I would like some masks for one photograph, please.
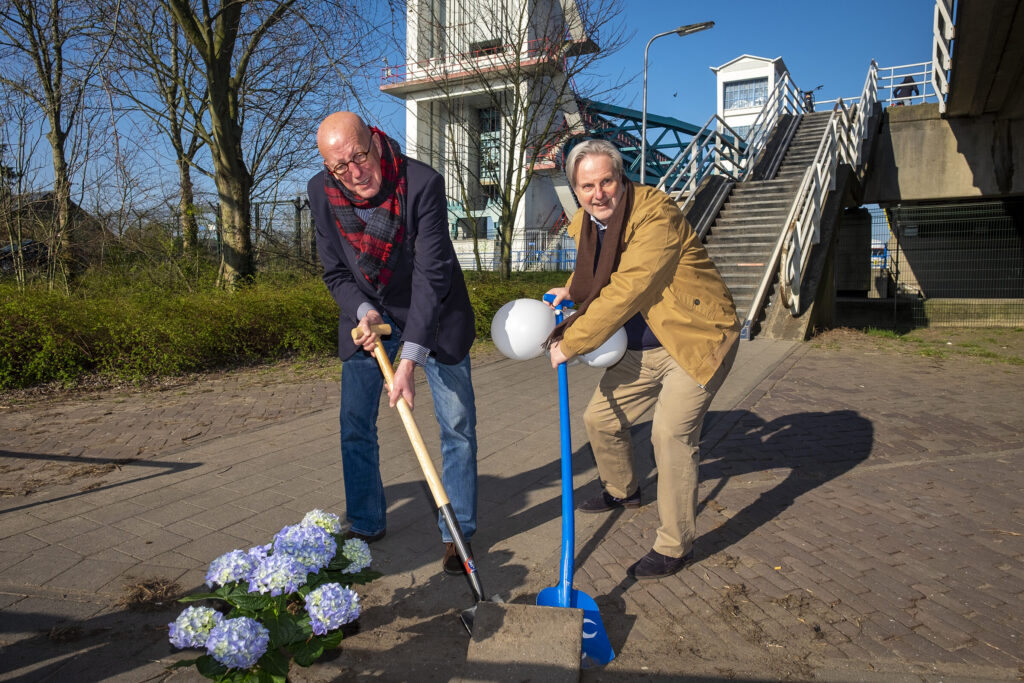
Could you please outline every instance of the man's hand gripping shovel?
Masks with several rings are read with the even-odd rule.
[[[572,453],[568,398],[567,365],[562,362],[558,367],[561,445],[562,515],[562,534],[560,576],[559,585],[545,588],[538,594],[536,605],[583,609],[582,664],[584,668],[607,664],[615,657],[597,605],[593,598],[586,593],[573,588],[575,542],[574,537],[574,511],[571,457]],[[564,300],[555,307],[557,324],[563,321],[562,307],[572,307],[574,302]],[[551,304],[554,300],[553,295],[545,295],[544,300]]]
[[[487,600],[474,561],[454,513],[447,495],[416,424],[410,407],[403,397],[396,404],[421,469],[424,475],[435,503],[445,522],[466,572],[466,577],[477,603]],[[390,392],[394,382],[394,370],[381,341],[378,339],[373,353],[379,364]],[[460,617],[467,631],[471,634],[476,610],[476,604],[460,612]],[[391,333],[390,324],[371,325],[371,330],[378,335],[387,335]],[[358,327],[351,330],[352,339],[358,339],[364,333]],[[501,598],[494,596],[492,602],[501,602]]]

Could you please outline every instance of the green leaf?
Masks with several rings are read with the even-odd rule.
[[[325,650],[333,649],[338,647],[344,638],[343,628],[339,628],[329,632],[325,636],[319,636]]]
[[[210,655],[203,655],[195,661],[198,672],[205,677],[213,680],[217,680],[228,673],[229,669],[225,666],[217,661]]]
[[[300,666],[307,667],[311,665],[319,659],[323,653],[323,647],[321,639],[315,636],[307,641],[292,645],[289,649],[294,659]]]
[[[287,676],[285,675],[281,676],[272,674],[261,669],[258,673],[258,683],[287,683]]]
[[[179,598],[178,601],[183,603],[214,599],[218,600],[223,599],[223,596],[217,593],[197,593]]]
[[[348,567],[352,563],[349,559],[345,557],[339,552],[333,558],[326,568],[327,571],[339,571]],[[339,542],[339,549],[341,545]]]
[[[274,614],[269,611],[262,616],[260,620],[270,633],[270,642],[274,647],[287,646],[294,642],[307,639],[300,624],[300,618],[285,611],[279,614]]]
[[[270,649],[257,661],[261,674],[265,672],[273,681],[285,681],[288,674],[290,664],[290,660],[277,649]]]
[[[259,612],[268,608],[274,605],[274,600],[271,596],[258,593],[251,593],[244,592],[240,593],[233,593],[228,600],[239,609],[255,612]]]
[[[359,585],[366,584],[382,576],[382,573],[369,569],[364,569],[357,573],[353,574],[348,574],[345,576],[350,577],[349,582],[354,585]]]

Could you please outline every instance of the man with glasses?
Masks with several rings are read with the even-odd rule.
[[[383,323],[392,325],[392,334],[381,341],[392,360],[404,341],[389,401],[393,408],[401,396],[414,405],[416,367],[424,368],[441,432],[442,481],[464,536],[471,539],[476,527],[476,416],[468,353],[475,337],[474,316],[462,273],[449,237],[443,179],[434,169],[403,154],[397,142],[349,111],[328,115],[318,128],[317,143],[325,167],[308,182],[308,194],[325,282],[339,308],[339,355],[342,361],[340,428],[349,535],[372,543],[386,535],[386,504],[380,471],[376,421],[383,378],[372,352],[378,338],[370,326]],[[438,523],[446,548],[442,564],[446,573],[459,574],[464,571],[447,528],[439,516]],[[357,326],[363,334],[353,340],[350,331]]]

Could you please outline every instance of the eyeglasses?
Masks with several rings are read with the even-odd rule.
[[[350,161],[346,162],[340,162],[333,167],[328,166],[325,161],[324,164],[328,171],[337,176],[342,176],[349,172],[349,165],[354,164],[361,167],[367,161],[369,152],[372,146],[372,137],[365,151],[355,153]]]

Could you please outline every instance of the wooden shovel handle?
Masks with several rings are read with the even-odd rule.
[[[376,324],[370,325],[371,332],[383,336],[390,335],[392,330],[390,325],[385,323]],[[362,330],[357,327],[351,330],[351,335],[353,340],[362,336]]]
[[[414,419],[411,409],[404,398],[400,398],[396,404],[421,469],[425,477],[437,507],[441,507],[449,504],[449,500]],[[392,365],[382,344],[378,338],[373,354],[378,362],[389,390],[393,388],[394,378],[394,373]],[[389,334],[391,330],[388,324],[370,326],[372,330],[379,334]],[[354,339],[362,335],[360,328],[354,328],[351,333]]]

